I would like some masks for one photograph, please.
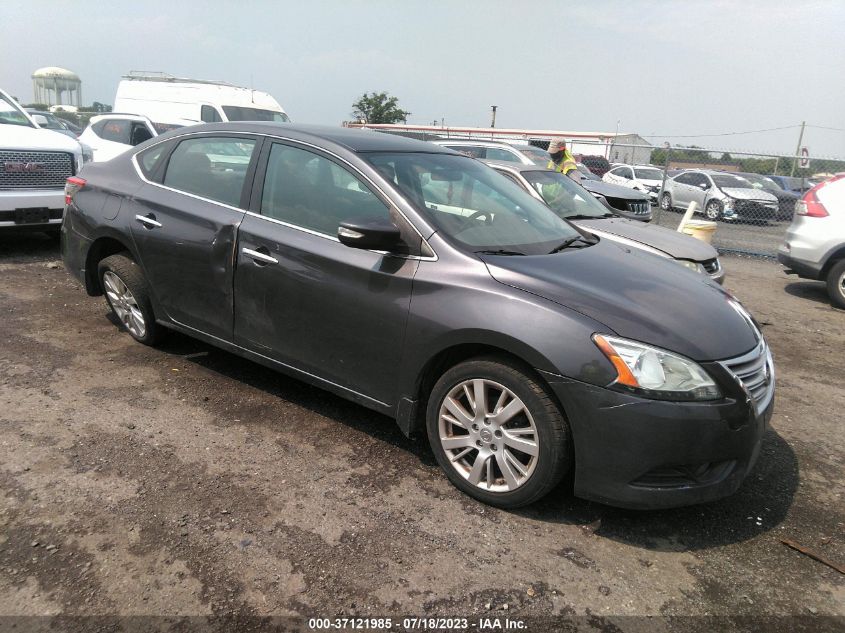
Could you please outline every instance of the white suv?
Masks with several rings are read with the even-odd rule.
[[[657,199],[663,180],[663,172],[659,169],[649,165],[619,165],[606,172],[602,178],[605,182],[625,186],[642,192],[648,195],[652,204],[657,204]]]
[[[110,160],[137,145],[158,135],[158,132],[152,122],[146,116],[130,114],[120,114],[114,113],[94,116],[78,139],[93,150],[93,159],[98,162]],[[176,125],[169,127],[180,127]]]
[[[0,90],[0,230],[8,227],[29,228],[37,230],[57,231],[61,225],[64,207],[64,189],[67,178],[74,176],[81,169],[83,162],[83,152],[80,143],[63,134],[47,129],[41,129],[25,111],[4,91]]]
[[[845,173],[835,176],[813,187],[796,203],[793,221],[787,231],[784,243],[779,248],[778,259],[788,270],[802,278],[825,281],[830,299],[835,306],[845,309]]]

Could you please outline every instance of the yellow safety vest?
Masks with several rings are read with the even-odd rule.
[[[565,149],[563,159],[560,164],[556,164],[553,160],[549,160],[548,168],[559,172],[565,175],[571,171],[577,169],[577,164],[571,153]]]

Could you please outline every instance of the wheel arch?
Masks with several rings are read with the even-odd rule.
[[[85,265],[85,282],[86,292],[91,296],[101,296],[103,292],[97,272],[98,263],[105,258],[118,253],[127,252],[136,262],[138,261],[131,247],[130,241],[123,236],[112,232],[101,235],[94,239],[86,254]]]
[[[825,257],[825,261],[820,273],[820,279],[825,280],[830,271],[840,260],[845,259],[845,243],[842,246],[836,247],[829,253]]]
[[[523,344],[506,338],[497,340],[456,342],[442,347],[427,358],[408,389],[404,389],[407,396],[401,399],[415,404],[411,407],[399,407],[398,423],[407,436],[413,436],[425,423],[425,414],[431,392],[436,382],[448,369],[473,358],[486,357],[496,358],[518,366],[546,389],[550,396],[566,418],[566,410],[556,393],[542,374],[542,370],[556,372],[548,359],[538,352]]]

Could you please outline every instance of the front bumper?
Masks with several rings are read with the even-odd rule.
[[[685,403],[650,400],[546,373],[546,378],[564,406],[572,430],[575,456],[575,495],[619,507],[635,509],[652,509],[676,507],[701,503],[728,496],[737,490],[757,459],[763,435],[772,414],[774,397],[758,415],[747,397],[729,397],[713,402]]]
[[[57,228],[61,224],[64,205],[64,189],[26,190],[16,190],[12,189],[0,191],[0,228],[30,228],[34,229]],[[17,217],[19,209],[47,209],[47,222],[19,222]]]

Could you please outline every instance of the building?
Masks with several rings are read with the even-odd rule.
[[[614,136],[608,147],[607,157],[610,162],[614,162],[629,164],[650,164],[652,151],[654,148],[650,143],[640,136],[636,134],[620,134]]]
[[[81,94],[81,80],[77,74],[69,70],[57,67],[47,67],[36,70],[32,75],[34,98],[35,103],[47,104],[48,106],[65,105],[78,107],[82,105]]]

